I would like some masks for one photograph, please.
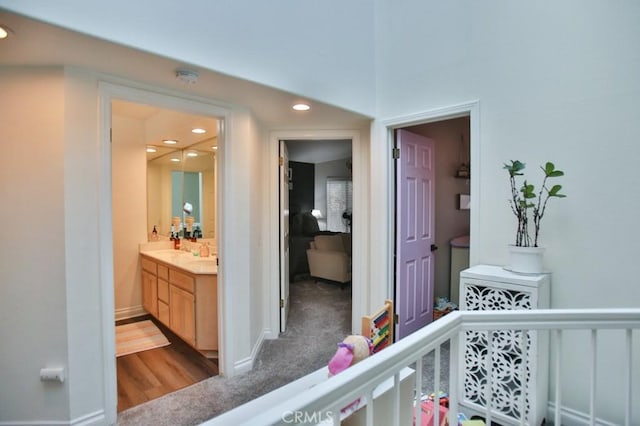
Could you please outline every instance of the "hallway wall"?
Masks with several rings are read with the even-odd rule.
[[[633,279],[640,246],[636,231],[640,197],[629,196],[628,189],[638,187],[640,178],[634,167],[628,167],[628,159],[640,158],[640,122],[637,118],[637,100],[640,96],[640,52],[635,41],[640,39],[640,27],[635,23],[640,13],[640,3],[630,0],[617,2],[615,7],[604,1],[562,2],[425,2],[404,0],[397,2],[377,2],[376,27],[382,42],[377,45],[378,118],[399,117],[478,100],[480,139],[473,142],[481,162],[473,167],[473,180],[478,179],[480,192],[471,196],[478,201],[477,226],[471,229],[472,255],[476,263],[503,264],[507,263],[507,245],[513,243],[515,219],[507,203],[509,196],[508,176],[502,168],[506,161],[518,159],[526,163],[528,176],[539,185],[539,166],[550,160],[567,174],[559,180],[568,198],[551,200],[545,215],[540,238],[546,248],[545,267],[552,272],[552,308],[638,306],[640,287]],[[563,405],[588,413],[588,408],[578,402],[587,401],[588,375],[563,371],[563,387],[571,390],[563,395]],[[598,412],[615,423],[622,422],[615,395],[608,393],[598,396]],[[615,389],[625,379],[615,370],[599,383],[601,389]],[[602,365],[615,365],[621,361],[611,352],[602,354]],[[571,365],[581,365],[581,347],[568,358]],[[385,168],[384,162],[373,163],[372,170]],[[376,138],[381,145],[386,137],[381,130]],[[636,372],[632,382],[640,384],[640,372]],[[410,57],[410,66],[397,66]],[[372,264],[384,261],[375,255]],[[640,416],[640,408],[634,406],[635,416]]]

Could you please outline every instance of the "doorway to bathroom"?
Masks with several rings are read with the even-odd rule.
[[[105,396],[108,406],[124,408],[158,397],[224,371],[225,333],[224,321],[218,321],[215,330],[219,343],[217,358],[205,357],[172,328],[171,321],[152,314],[160,311],[150,308],[143,290],[142,269],[139,252],[146,244],[166,245],[169,249],[171,228],[175,219],[179,220],[178,227],[182,229],[192,216],[199,237],[211,241],[215,252],[221,252],[217,243],[220,227],[218,182],[219,154],[224,142],[223,122],[228,115],[227,111],[215,106],[131,88],[101,83],[101,102],[103,114],[102,176],[110,183],[100,190],[104,208],[110,212],[107,223],[102,223],[103,279],[105,350],[106,359],[114,358],[115,362],[105,364]],[[169,345],[116,357],[116,324],[150,321],[168,341]],[[193,200],[181,196],[179,204],[184,215],[174,214],[173,206],[179,186],[183,192],[188,179],[196,183],[187,193]],[[209,306],[219,313],[223,294]],[[162,300],[159,284],[155,292],[158,308]],[[176,178],[176,163],[183,176]],[[223,285],[223,277],[217,274],[218,285]],[[193,207],[189,213],[184,208],[187,204]]]

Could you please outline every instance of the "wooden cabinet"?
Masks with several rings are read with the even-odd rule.
[[[143,270],[142,271],[142,302],[143,308],[154,316],[158,316],[157,293],[157,282],[156,267],[155,263],[146,261],[142,263]]]
[[[207,356],[217,358],[218,344],[217,287],[217,274],[193,274],[182,269],[142,255],[142,262],[143,308],[168,327],[186,342]]]
[[[188,343],[196,347],[195,324],[195,300],[194,295],[176,286],[172,285],[170,288],[170,303],[169,308],[170,322],[172,330]]]

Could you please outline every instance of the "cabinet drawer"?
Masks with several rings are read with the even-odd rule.
[[[158,264],[157,267],[157,274],[158,278],[165,279],[163,280],[168,280],[168,267],[160,264]]]
[[[174,285],[192,293],[194,292],[194,279],[190,276],[186,274],[177,271],[173,269],[169,269],[169,282]]]
[[[157,274],[157,265],[155,262],[144,257],[142,257],[141,260],[142,269],[150,272],[155,275]]]
[[[168,281],[159,278],[158,279],[158,298],[159,300],[168,304],[169,302],[169,285]]]
[[[170,325],[170,311],[169,306],[168,304],[161,301],[158,301],[158,319],[164,324],[168,326]]]

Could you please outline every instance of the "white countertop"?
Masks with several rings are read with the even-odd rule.
[[[215,256],[203,257],[197,256],[188,251],[169,249],[155,249],[145,250],[141,249],[140,254],[154,259],[184,270],[193,274],[217,274],[218,270],[217,265],[217,260]]]

